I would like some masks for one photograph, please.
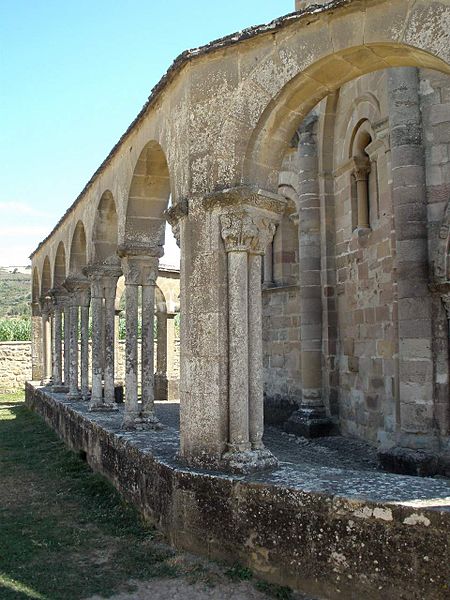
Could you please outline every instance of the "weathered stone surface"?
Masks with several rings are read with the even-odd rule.
[[[120,416],[87,413],[87,408],[27,385],[27,404],[42,416],[73,450],[83,452],[92,467],[106,476],[128,500],[135,504],[145,517],[160,528],[174,545],[213,558],[247,565],[262,577],[320,597],[335,598],[361,596],[375,600],[417,598],[444,599],[448,593],[447,569],[448,559],[449,514],[445,507],[449,493],[448,482],[353,470],[295,467],[290,458],[271,474],[234,477],[179,466],[174,458],[179,443],[176,431],[168,426],[163,437],[158,433],[127,433],[120,429]]]

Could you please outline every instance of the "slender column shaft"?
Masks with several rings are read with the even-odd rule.
[[[267,247],[266,250],[263,263],[264,263],[264,285],[268,287],[273,284],[273,242],[270,242]]]
[[[104,379],[105,361],[105,352],[106,354],[105,341],[106,337],[105,336],[106,310],[104,297],[102,300],[101,330],[101,350],[100,355],[102,374],[102,379]]]
[[[250,449],[249,437],[248,386],[248,275],[247,252],[236,252],[230,251],[228,255],[228,277],[229,329],[229,437],[230,451],[244,451]]]
[[[69,397],[74,398],[79,398],[78,379],[78,326],[79,308],[76,304],[70,306],[70,330],[69,353],[70,364],[69,365]]]
[[[102,330],[102,310],[103,298],[98,295],[93,295],[91,299],[92,321],[92,387],[91,400],[90,402],[91,408],[99,406],[102,402],[102,340],[101,336]]]
[[[64,382],[65,386],[69,386],[70,374],[70,307],[65,305],[64,310]]]
[[[126,284],[126,351],[126,370],[125,379],[126,393],[125,416],[125,424],[132,423],[138,415],[138,360],[138,285]]]
[[[368,175],[366,172],[365,176],[361,176],[356,179],[357,190],[358,208],[358,228],[369,228],[369,216],[368,193]]]
[[[40,310],[39,303],[35,301],[32,304],[32,318],[31,322],[32,330],[31,342],[32,362],[32,381],[40,381],[43,377],[43,363],[42,350],[43,346],[42,337],[42,318],[40,315]]]
[[[167,372],[167,313],[160,311],[157,314],[157,372],[161,374],[166,374]]]
[[[56,305],[54,315],[54,350],[53,373],[53,386],[61,386],[62,382],[62,308]]]
[[[81,308],[81,395],[86,400],[89,396],[89,306],[84,304]]]
[[[104,401],[108,404],[114,404],[114,392],[115,360],[115,347],[114,343],[115,333],[115,287],[107,292],[105,300],[105,313],[104,330],[105,334],[104,355]]]
[[[51,329],[50,316],[48,312],[44,312],[42,316],[43,345],[43,356],[44,360],[43,383],[48,383],[51,377],[52,369],[51,344]]]
[[[262,319],[261,270],[261,254],[249,254],[248,261],[248,291],[249,349],[249,432],[252,449],[256,450],[263,448],[262,438],[264,430],[263,395],[264,395],[263,376]]]
[[[142,398],[142,413],[145,418],[154,413],[154,314],[155,292],[155,285],[142,285],[142,331],[141,364],[142,376],[141,374]]]

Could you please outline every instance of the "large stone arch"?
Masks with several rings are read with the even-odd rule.
[[[87,249],[85,228],[82,221],[78,221],[73,234],[71,244],[69,262],[69,270],[70,274],[80,274],[87,263]]]
[[[41,286],[40,295],[45,296],[52,287],[52,282],[50,262],[48,255],[47,255],[44,260],[42,271],[41,282]]]
[[[267,101],[251,131],[242,167],[242,181],[276,192],[281,159],[301,121],[321,99],[353,79],[374,71],[393,67],[412,66],[430,68],[450,74],[450,5],[449,1],[433,2],[416,2],[408,1],[376,2],[368,0],[364,2],[350,2],[347,7],[324,9],[318,14],[299,19],[292,34],[279,41],[273,51],[249,75],[240,92],[240,97],[252,93],[252,85],[257,81],[265,87]],[[316,22],[312,25],[308,18]],[[307,32],[304,26],[310,26]]]
[[[63,241],[60,241],[58,245],[56,253],[54,262],[53,277],[53,287],[58,287],[62,285],[66,277],[66,255],[64,243]]]
[[[101,195],[96,212],[92,236],[92,262],[97,263],[105,262],[108,258],[116,256],[118,243],[118,218],[115,201],[111,192],[108,190]]]
[[[141,152],[134,169],[129,191],[125,219],[124,238],[121,244],[126,248],[146,248],[153,254],[162,254],[162,248],[164,244],[165,220],[164,212],[168,206],[171,193],[171,184],[168,164],[165,153],[157,141],[152,140],[147,143]]]

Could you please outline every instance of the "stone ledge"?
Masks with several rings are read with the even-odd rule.
[[[389,474],[380,474],[386,481],[386,498],[375,502],[364,498],[365,485],[361,482],[359,497],[355,497],[350,477],[348,484],[349,495],[314,491],[307,478],[290,483],[286,478],[288,463],[268,476],[232,476],[181,467],[175,458],[178,447],[178,432],[170,426],[161,432],[129,433],[120,430],[120,415],[89,415],[85,402],[67,402],[63,395],[49,394],[45,389],[26,384],[26,404],[41,416],[73,450],[83,453],[91,467],[106,476],[126,498],[160,529],[175,546],[213,558],[247,565],[263,578],[290,586],[311,594],[332,599],[365,597],[369,600],[411,598],[444,599],[448,593],[448,542],[450,531],[450,483],[420,481],[421,489],[428,489],[427,494],[407,494],[408,501],[394,500],[390,489],[405,488],[411,479],[411,489],[416,491],[415,479]],[[338,469],[329,469],[328,478],[339,478]]]

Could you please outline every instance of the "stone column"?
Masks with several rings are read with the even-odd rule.
[[[433,394],[433,373],[432,298],[428,287],[429,279],[427,212],[424,153],[422,142],[422,125],[419,101],[419,78],[417,68],[389,69],[388,88],[392,178],[392,197],[395,217],[396,253],[395,263],[397,275],[398,299],[399,374],[399,395],[397,407],[398,429],[398,442],[401,447],[414,448],[432,447],[436,441],[433,431],[435,427]]]
[[[79,323],[79,308],[78,299],[75,293],[72,293],[69,302],[70,325],[69,336],[69,388],[68,397],[73,400],[76,400],[80,398],[80,393],[78,384],[79,368],[78,343]]]
[[[263,284],[265,288],[272,287],[273,285],[273,242],[268,244],[266,250],[264,260]]]
[[[155,286],[158,269],[159,256],[152,256],[145,253],[149,249],[121,248],[120,253],[122,257],[122,267],[125,278],[126,310],[126,352],[125,397],[125,413],[123,425],[125,429],[160,429],[161,425],[154,413],[154,378],[153,333]],[[141,373],[142,405],[138,404],[138,302],[140,285],[142,289],[142,320]]]
[[[112,256],[102,263],[86,266],[84,272],[90,281],[92,310],[92,391],[89,411],[105,411],[118,410],[115,400],[115,324],[116,314],[115,307],[117,282],[122,273],[120,266],[120,259],[116,256]],[[104,378],[104,387],[101,385]]]
[[[85,331],[83,332],[82,345],[83,354],[79,357],[79,332],[80,306],[88,306],[89,302],[88,298],[89,282],[85,276],[81,274],[69,275],[62,286],[68,291],[69,296],[68,300],[69,308],[69,363],[68,367],[69,381],[68,383],[69,387],[68,397],[73,400],[82,398],[79,387],[79,367],[81,363],[82,375],[82,381],[86,387],[87,377],[87,367],[88,363],[86,357],[88,347],[86,342],[88,333],[86,327],[87,325],[85,312],[84,323]]]
[[[228,275],[228,363],[229,373],[228,396],[229,418],[228,447],[223,457],[223,463],[226,468],[238,472],[247,472],[276,466],[277,460],[264,446],[262,440],[264,427],[263,418],[263,374],[262,329],[261,268],[261,257],[273,237],[275,225],[269,212],[250,206],[232,208],[220,217],[221,233],[227,255]]]
[[[157,310],[157,355],[155,381],[155,399],[159,401],[164,401],[168,400],[168,387],[167,364],[168,343],[167,330],[167,323],[168,317],[166,312],[162,310]]]
[[[104,277],[105,309],[104,314],[105,319],[104,324],[105,341],[104,346],[104,401],[105,407],[117,409],[115,402],[115,308],[117,280],[121,273],[114,274],[110,274]]]
[[[299,409],[291,415],[284,427],[289,432],[306,437],[313,437],[329,434],[331,427],[331,420],[327,417],[322,397],[322,315],[320,201],[318,173],[318,156],[315,129],[317,119],[315,116],[304,121],[299,133],[299,196],[297,208],[298,213],[300,304],[300,362],[302,393]]]
[[[70,323],[70,309],[68,300],[67,296],[63,311],[64,319],[64,377],[63,382],[66,389],[65,391],[68,391],[70,376]]]
[[[51,327],[51,301],[50,297],[43,297],[41,300],[42,335],[42,348],[43,364],[42,385],[50,385],[52,376],[52,350]]]
[[[102,334],[103,328],[102,324],[103,314],[103,293],[102,274],[88,266],[86,273],[90,280],[91,284],[91,308],[92,330],[92,387],[89,410],[92,411],[103,408],[103,394],[102,379],[103,375],[102,358],[102,351],[103,345]]]
[[[365,160],[359,157],[354,158],[355,165],[352,174],[356,181],[357,203],[357,227],[360,229],[366,229],[370,228],[369,209],[368,180],[370,169],[370,163],[369,159]]]
[[[43,348],[42,333],[42,321],[40,305],[38,301],[31,302],[32,322],[31,346],[32,362],[32,381],[41,381],[43,377],[43,359],[42,352]]]
[[[50,291],[51,294],[54,308],[54,324],[53,347],[53,383],[52,387],[54,392],[67,392],[67,389],[63,385],[63,368],[62,359],[63,331],[62,324],[64,307],[66,299],[66,293],[58,288]]]
[[[80,379],[81,395],[84,400],[89,400],[90,396],[89,383],[89,317],[90,295],[90,289],[85,289],[80,295],[80,366],[81,375]]]

